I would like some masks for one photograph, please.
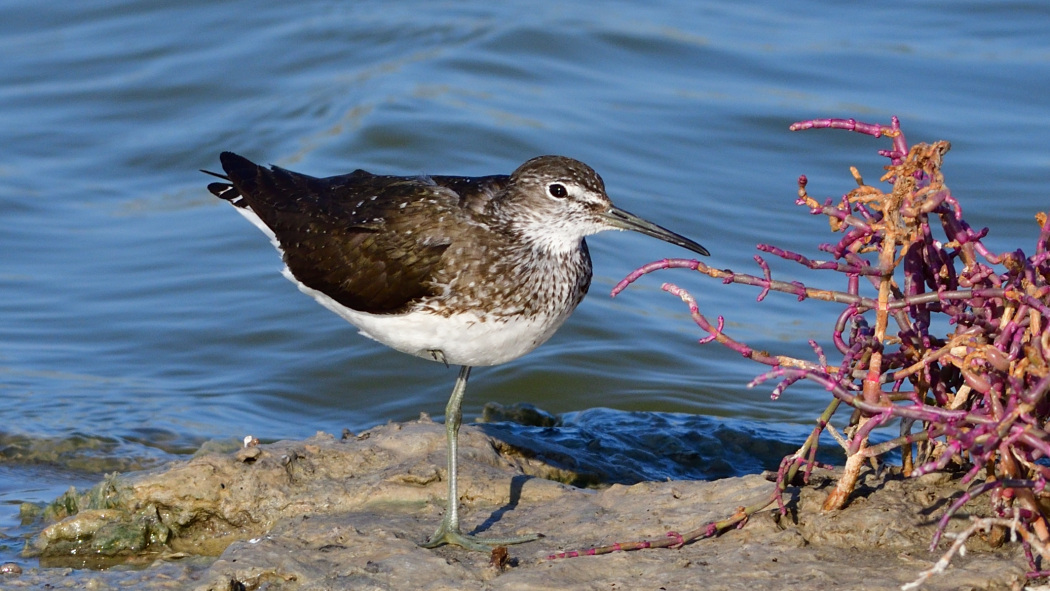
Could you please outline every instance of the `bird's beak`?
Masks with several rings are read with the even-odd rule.
[[[614,206],[601,214],[603,221],[617,229],[635,231],[682,247],[705,256],[710,254],[708,250],[698,243],[619,208]]]

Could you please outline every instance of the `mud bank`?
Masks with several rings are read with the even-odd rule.
[[[944,475],[905,480],[892,474],[867,474],[857,496],[844,511],[824,515],[819,509],[834,473],[818,475],[810,486],[789,491],[789,516],[763,511],[742,528],[683,547],[550,560],[551,553],[642,539],[655,539],[720,519],[767,496],[774,485],[759,475],[713,481],[648,482],[586,490],[566,483],[578,479],[574,470],[543,461],[544,449],[513,447],[468,425],[461,431],[461,482],[464,527],[493,536],[542,532],[544,539],[510,548],[505,566],[493,566],[490,555],[449,547],[428,551],[417,546],[438,524],[445,499],[443,426],[424,418],[415,422],[385,425],[343,440],[323,433],[304,441],[284,441],[223,453],[207,454],[154,471],[113,476],[87,493],[66,495],[49,510],[58,518],[26,546],[46,566],[0,577],[0,588],[166,589],[233,590],[428,589],[716,589],[897,589],[934,564],[944,550],[928,551],[935,523],[945,506],[943,499],[958,494],[959,486]],[[993,550],[975,538],[944,574],[932,578],[923,589],[1009,589],[1023,586],[1026,567],[1021,548],[1010,543]],[[960,530],[969,522],[960,518],[951,529]]]

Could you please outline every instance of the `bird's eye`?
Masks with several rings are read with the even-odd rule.
[[[548,191],[551,196],[557,198],[563,198],[567,196],[568,192],[564,185],[557,183],[553,183],[548,186]]]

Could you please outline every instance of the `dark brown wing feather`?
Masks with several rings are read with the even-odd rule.
[[[374,175],[361,170],[342,176],[317,178],[274,167],[267,169],[233,153],[225,152],[220,158],[230,184],[214,183],[208,186],[212,193],[239,207],[249,207],[273,231],[282,248],[286,265],[300,282],[355,310],[379,314],[404,312],[417,300],[433,294],[435,287],[430,281],[449,245],[448,230],[460,222],[465,213],[457,194],[428,179]]]

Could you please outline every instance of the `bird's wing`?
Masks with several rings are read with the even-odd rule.
[[[359,170],[344,176],[318,178],[275,167],[266,168],[226,151],[220,158],[229,183],[211,183],[210,192],[253,214],[270,230],[290,271],[299,282],[354,310],[378,314],[393,314],[405,311],[415,302],[432,294],[434,288],[430,280],[450,242],[443,232],[463,215],[459,195],[424,178],[381,176]]]
[[[460,197],[459,206],[476,214],[482,214],[489,210],[490,203],[500,195],[509,182],[510,177],[506,175],[494,175],[479,177],[435,176],[428,177],[430,181],[437,185],[450,189]]]

